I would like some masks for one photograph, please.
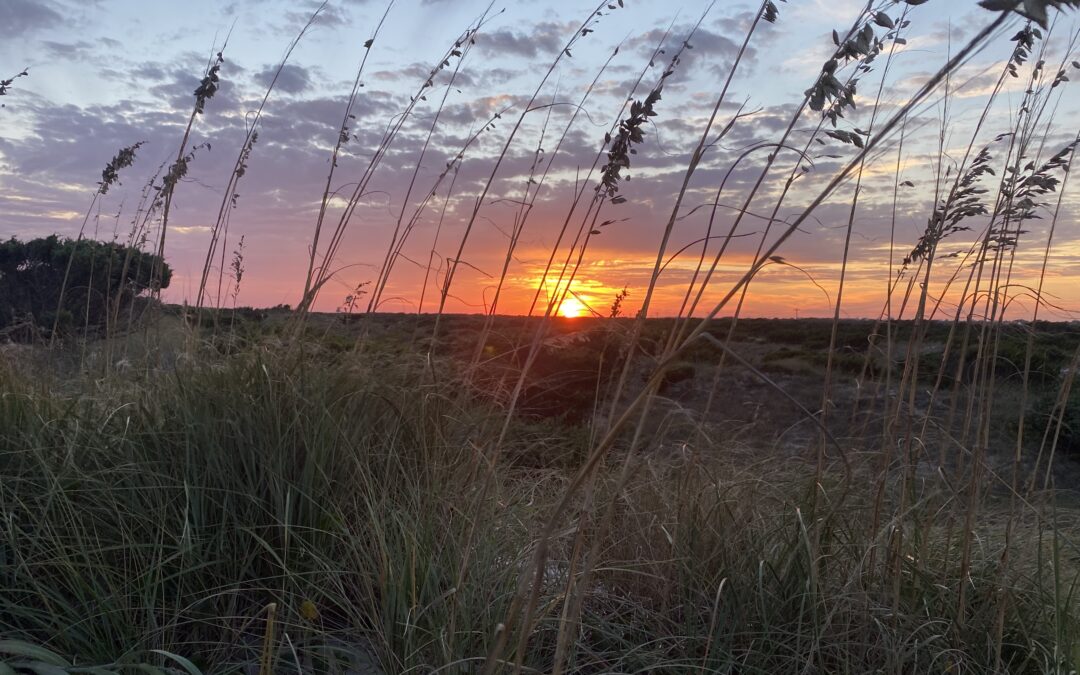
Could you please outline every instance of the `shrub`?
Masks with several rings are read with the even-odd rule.
[[[171,269],[156,256],[114,242],[78,241],[52,235],[24,242],[13,238],[0,244],[0,330],[28,323],[49,332],[54,328],[69,329],[75,326],[97,326],[105,323],[110,311],[118,311],[151,288],[152,279],[157,275],[159,288],[167,288],[171,279]]]

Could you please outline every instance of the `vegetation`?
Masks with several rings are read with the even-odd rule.
[[[9,337],[27,340],[39,332],[47,334],[54,329],[65,331],[102,327],[110,320],[116,320],[138,297],[155,289],[167,288],[171,279],[171,269],[158,258],[135,248],[115,243],[65,239],[54,235],[23,242],[13,238],[0,244],[0,332]]]
[[[445,313],[472,231],[538,110],[561,64],[624,3],[603,1],[570,34],[522,108],[480,121],[432,183],[416,190],[429,146],[424,142],[376,279],[357,284],[334,316],[314,312],[357,208],[401,134],[435,138],[446,98],[428,118],[413,113],[418,101],[451,88],[491,17],[484,13],[448,46],[403,109],[378,133],[357,179],[336,178],[342,147],[356,140],[356,108],[381,22],[368,40],[334,143],[296,310],[237,308],[244,269],[243,238],[227,264],[229,216],[258,141],[262,107],[251,117],[209,239],[197,297],[190,307],[148,302],[145,314],[130,311],[142,292],[155,299],[171,278],[165,258],[173,200],[204,146],[194,141],[228,67],[221,48],[207,64],[172,161],[146,185],[125,245],[91,242],[82,229],[141,144],[125,147],[106,165],[77,238],[4,243],[0,271],[7,326],[29,313],[35,326],[26,342],[0,350],[0,673],[598,673],[605,672],[830,673],[1072,673],[1080,669],[1080,503],[1064,485],[1076,480],[1080,330],[1042,320],[1051,299],[1043,290],[1078,135],[1056,133],[1055,111],[1080,34],[1052,44],[1050,18],[1079,4],[1070,0],[989,1],[943,65],[904,99],[884,95],[892,57],[927,0],[873,1],[833,37],[833,52],[782,121],[777,137],[748,148],[728,169],[754,156],[726,233],[713,234],[726,177],[706,207],[706,236],[675,253],[671,249],[705,156],[737,129],[744,112],[727,101],[731,80],[765,24],[784,21],[780,5],[763,0],[714,95],[665,222],[647,286],[616,295],[610,311],[571,321],[559,318],[590,249],[631,199],[624,184],[672,82],[707,11],[681,45],[654,44],[659,77],[643,64],[588,166],[581,168],[527,317],[497,316],[518,243],[561,149],[610,60],[572,108],[561,136],[546,117],[509,231],[504,265],[481,317]],[[945,102],[925,229],[914,242],[889,241],[880,316],[866,320],[841,320],[850,242],[869,167],[895,175],[892,210],[899,204],[906,126],[939,93]],[[779,252],[824,203],[846,206],[838,283],[828,289],[832,319],[766,322],[739,316],[762,268],[792,265]],[[483,134],[503,133],[501,151],[470,188],[460,236],[439,275],[437,300],[418,288],[417,314],[389,316],[377,311],[404,245],[425,212],[439,211],[430,260],[466,153]],[[950,78],[975,53],[1009,33],[1012,46],[966,149],[948,147]],[[652,318],[661,275],[672,258],[688,251],[697,256],[675,317]],[[789,219],[792,184],[804,185],[815,144],[846,153]],[[754,258],[724,282],[731,239],[756,236]],[[1042,261],[1040,279],[1022,288],[1011,277],[1019,250]],[[1021,106],[996,102],[1007,80],[1023,77]],[[1012,301],[1031,300],[1030,320],[1014,321]],[[277,74],[321,11],[321,6],[289,45]],[[739,230],[747,214],[764,217],[759,231]],[[626,298],[642,303],[635,316],[623,316]],[[858,83],[880,76],[876,94]]]
[[[7,636],[45,646],[68,660],[119,668],[154,659],[154,648],[184,656],[209,673],[256,663],[269,648],[275,671],[339,672],[350,663],[379,663],[385,672],[473,671],[495,643],[494,628],[508,611],[540,521],[563,487],[562,471],[529,467],[529,454],[552,451],[524,424],[506,443],[504,468],[492,476],[468,440],[489,414],[481,405],[461,404],[404,370],[388,372],[382,359],[310,360],[300,370],[251,352],[214,367],[183,368],[163,382],[95,400],[38,394],[29,382],[10,379],[2,410],[3,529],[0,604]],[[543,609],[524,659],[538,669],[556,659],[567,582],[583,582],[571,669],[587,672],[651,668],[789,672],[812,660],[824,671],[935,671],[946,657],[956,669],[980,671],[998,643],[1010,672],[1047,672],[1062,655],[1054,651],[1078,631],[1068,584],[1052,581],[1064,554],[1053,533],[1026,528],[1007,602],[1001,602],[996,525],[979,527],[985,541],[970,572],[971,603],[961,616],[953,591],[961,582],[957,542],[944,531],[925,530],[900,560],[889,559],[883,534],[871,528],[872,492],[826,485],[830,506],[811,522],[813,484],[797,464],[758,463],[734,455],[695,455],[637,460],[626,484],[609,474],[594,487],[600,504],[621,493],[585,578],[575,568],[573,531],[560,535],[542,590]],[[927,491],[913,504],[913,523],[933,518],[944,496]]]

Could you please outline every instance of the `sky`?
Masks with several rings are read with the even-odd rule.
[[[832,31],[845,36],[866,3],[855,0],[776,0],[776,22],[759,22],[725,90],[725,84],[760,3],[738,0],[698,1],[612,0],[611,8],[584,1],[396,0],[330,0],[284,64],[258,122],[258,136],[232,200],[226,187],[252,120],[289,46],[320,5],[305,1],[0,0],[0,80],[27,69],[0,102],[0,238],[59,235],[126,241],[140,217],[140,198],[176,158],[207,63],[221,49],[220,88],[191,126],[189,170],[174,192],[164,253],[175,274],[166,299],[194,303],[218,214],[226,204],[228,232],[212,258],[210,304],[264,306],[300,301],[333,151],[360,63],[359,91],[332,178],[324,229],[333,231],[358,184],[362,188],[333,257],[325,258],[329,234],[322,233],[315,258],[328,274],[315,307],[339,311],[359,286],[363,293],[353,309],[366,309],[389,258],[393,262],[377,295],[379,311],[436,311],[448,269],[455,269],[446,298],[446,312],[485,312],[522,314],[566,288],[555,279],[565,260],[580,261],[562,312],[607,312],[616,294],[626,288],[625,312],[641,307],[662,245],[662,265],[649,314],[679,313],[706,243],[710,262],[749,195],[754,196],[696,309],[701,315],[725,296],[759,250],[801,214],[857,150],[829,135],[807,145],[822,116],[798,106],[834,50]],[[1009,131],[1038,55],[1027,61],[987,109],[988,99],[1025,21],[1016,15],[881,143],[862,167],[857,204],[852,176],[816,207],[753,281],[741,310],[745,316],[832,316],[844,272],[841,316],[877,317],[892,285],[904,289],[916,270],[895,281],[902,260],[922,235],[940,192],[950,186],[973,138],[999,176],[1008,157]],[[874,4],[902,29],[859,79],[855,104],[835,128],[850,132],[878,128],[955,53],[997,16],[971,0],[932,0],[916,6],[882,0]],[[1080,201],[1067,183],[1055,227],[1039,316],[1060,320],[1080,318]],[[642,100],[670,68],[615,202],[585,220],[609,133],[630,99]],[[1030,316],[1057,195],[1027,225],[1012,259],[1010,317]],[[1080,100],[1073,83],[1065,82],[1046,93],[1046,111],[1027,160],[1043,162],[1077,136]],[[987,221],[973,216],[943,244],[930,283],[946,314],[953,309],[966,272],[963,256]],[[1067,13],[1034,47],[1051,71],[1070,66],[1079,16]],[[90,209],[102,169],[118,150],[140,141],[136,161]],[[689,177],[688,168],[722,91],[706,150]],[[773,143],[792,122],[793,132],[771,169],[763,173]],[[230,264],[242,236],[242,276],[237,290]],[[155,245],[161,222],[151,219],[147,245]],[[583,226],[588,242],[584,251],[572,244]],[[781,198],[788,175],[799,166],[799,177]],[[840,68],[846,78],[858,64]]]

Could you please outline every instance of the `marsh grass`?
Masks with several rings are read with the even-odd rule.
[[[1055,115],[1078,36],[1072,35],[1049,68],[1056,12],[1077,2],[989,2],[979,27],[922,85],[883,114],[890,63],[923,2],[869,2],[848,27],[776,137],[748,145],[725,170],[756,161],[751,187],[732,203],[726,176],[702,207],[688,202],[696,172],[750,113],[726,100],[745,53],[784,20],[783,5],[762,1],[713,99],[663,227],[639,314],[622,320],[625,289],[575,357],[593,358],[578,418],[529,415],[530,391],[565,387],[555,312],[574,289],[593,238],[618,230],[627,175],[698,28],[714,9],[711,4],[669,56],[666,33],[613,115],[591,166],[577,182],[525,320],[509,324],[495,314],[523,232],[560,156],[617,48],[578,97],[564,99],[550,83],[580,43],[625,3],[598,3],[568,36],[487,162],[448,257],[440,240],[466,155],[510,108],[479,122],[428,187],[420,167],[441,133],[440,118],[475,41],[494,17],[489,7],[455,39],[382,132],[347,192],[335,188],[343,146],[355,142],[363,75],[393,1],[367,40],[330,157],[297,311],[264,325],[236,307],[244,271],[244,237],[226,265],[229,223],[275,83],[270,84],[242,139],[208,243],[194,311],[162,309],[137,341],[133,307],[123,331],[116,298],[100,346],[85,331],[76,367],[52,330],[52,367],[37,368],[38,351],[0,360],[0,672],[370,672],[1071,673],[1080,666],[1076,506],[1053,485],[1060,441],[1070,433],[1079,350],[1041,357],[1039,315],[1075,143],[1054,147]],[[417,122],[423,140],[363,315],[353,316],[369,281],[360,280],[333,321],[314,312],[353,218],[399,136]],[[893,220],[881,316],[863,326],[841,322],[850,239],[863,203],[863,172],[879,160],[891,168]],[[769,265],[793,266],[830,299],[832,321],[795,326],[792,346],[751,362],[739,352],[743,307],[758,274]],[[218,50],[207,66],[176,154],[148,183],[132,218],[128,243],[164,254],[172,201],[198,149],[194,125],[219,87],[224,58]],[[444,313],[484,209],[506,199],[516,205],[493,299],[470,329]],[[752,421],[728,435],[709,424],[718,393],[737,377],[760,381],[811,433],[808,444],[760,459],[766,431]],[[1013,48],[960,159],[949,159],[945,145],[955,74],[974,54],[1018,25]],[[937,110],[938,150],[925,232],[916,242],[900,242],[895,229],[907,137],[928,110]],[[439,290],[436,315],[411,318],[404,339],[377,316],[407,241],[443,198],[417,306],[423,312],[431,284]],[[784,244],[825,204],[850,187],[838,283],[822,282],[782,256]],[[689,251],[697,259],[675,318],[649,317],[658,282],[672,260]],[[984,129],[1005,82],[1015,76],[1029,85],[1003,129]],[[735,237],[758,236],[754,258],[729,286],[716,288]],[[841,166],[805,192],[790,189],[811,180],[814,144],[840,143]],[[784,387],[783,360],[799,360],[815,382],[811,404]],[[1013,280],[1017,249],[1034,245],[1043,252],[1037,287]],[[136,143],[110,161],[82,226],[99,210],[100,198],[134,159]],[[880,78],[864,129],[854,126],[856,86],[872,72]],[[680,381],[694,383],[701,363],[708,380],[700,411],[668,395]],[[672,253],[684,220],[703,207],[708,214],[705,236]],[[1020,296],[1035,299],[1035,317],[1018,339],[1005,315]],[[506,162],[520,152],[532,159],[523,183],[499,194]],[[850,411],[836,408],[839,375],[859,375]],[[429,118],[417,110],[438,81],[443,93]],[[1052,216],[1044,243],[1027,232],[1031,219]],[[320,6],[286,49],[278,73],[322,10]],[[721,208],[735,212],[728,232],[712,234]],[[522,150],[536,117],[544,115],[537,140]],[[746,216],[766,223],[759,234],[742,231]],[[786,220],[779,215],[797,197],[807,203]],[[554,109],[570,109],[559,132]],[[1005,462],[994,460],[1005,432]]]
[[[164,382],[146,383],[114,399],[125,404],[41,392],[12,375],[2,404],[4,481],[0,498],[5,507],[2,612],[5,637],[34,643],[84,664],[170,663],[152,649],[183,655],[209,673],[257,660],[266,645],[263,610],[274,603],[278,635],[268,642],[274,671],[331,672],[328,659],[378,663],[384,672],[472,671],[497,637],[492,631],[509,607],[546,511],[566,485],[560,471],[505,468],[497,473],[482,533],[472,535],[461,497],[476,494],[489,467],[467,438],[488,413],[484,408],[462,409],[430,387],[417,397],[408,372],[355,360],[346,372],[274,364],[252,353],[219,365],[179,369]],[[816,565],[806,517],[815,491],[805,466],[755,463],[744,458],[694,455],[665,459],[634,458],[629,480],[603,475],[594,486],[597,502],[620,495],[579,598],[566,667],[575,672],[630,671],[645,667],[763,672],[799,670],[811,659],[826,671],[934,671],[947,666],[980,673],[986,663],[999,596],[997,522],[984,522],[966,582],[972,588],[963,618],[950,590],[960,581],[959,550],[935,526],[923,531],[895,569],[870,563],[869,551],[890,535],[892,523],[870,530],[871,493],[853,494],[818,524],[817,550],[826,563]],[[1059,638],[1077,630],[1060,549],[1069,546],[1033,521],[1021,529],[1003,627],[1006,670],[1016,673],[1052,671]],[[554,654],[563,586],[572,572],[573,528],[555,537],[524,664],[545,671]],[[909,505],[909,518],[922,518],[943,506],[929,490]],[[534,442],[509,438],[507,454],[533,452]],[[831,482],[818,488],[830,502],[840,487]],[[890,606],[898,580],[900,605]]]

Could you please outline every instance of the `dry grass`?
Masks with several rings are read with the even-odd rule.
[[[0,672],[98,672],[372,672],[1069,673],[1080,667],[1076,513],[1049,480],[1071,412],[1079,349],[1056,379],[1034,378],[1035,330],[1023,343],[1018,387],[998,370],[1017,344],[1005,327],[1011,302],[1030,295],[1038,318],[1075,142],[1052,148],[1057,100],[1078,36],[1051,51],[1047,4],[1069,9],[1078,3],[1025,1],[1026,24],[1013,11],[986,12],[944,64],[907,98],[884,109],[891,57],[922,2],[870,2],[835,39],[835,48],[777,136],[749,147],[728,169],[763,154],[726,235],[711,234],[727,181],[717,186],[704,239],[671,253],[693,180],[708,152],[739,126],[744,109],[724,118],[729,87],[764,24],[783,20],[783,7],[766,0],[748,26],[683,173],[636,318],[619,321],[621,295],[591,345],[599,356],[581,425],[527,419],[528,392],[560,384],[550,365],[556,310],[573,291],[593,238],[619,214],[622,180],[654,117],[665,114],[661,95],[695,33],[673,48],[662,39],[670,60],[643,96],[644,66],[570,199],[527,320],[500,335],[494,313],[518,244],[561,148],[610,62],[601,65],[558,132],[546,97],[563,61],[622,4],[604,1],[589,11],[544,72],[489,163],[440,280],[430,267],[462,161],[492,120],[471,135],[430,187],[419,169],[439,133],[446,95],[420,128],[424,142],[367,305],[376,311],[417,221],[446,192],[419,304],[423,310],[429,278],[439,285],[439,311],[428,324],[418,316],[408,339],[382,333],[376,316],[357,316],[358,330],[344,335],[311,308],[329,280],[356,209],[438,75],[449,93],[491,8],[454,39],[383,134],[338,210],[332,208],[339,154],[349,141],[369,53],[379,47],[380,22],[366,43],[333,149],[297,311],[277,326],[248,330],[235,307],[243,272],[243,242],[233,255],[231,291],[225,286],[229,223],[240,180],[256,157],[260,111],[251,119],[211,232],[194,312],[122,322],[111,300],[102,341],[92,341],[88,310],[77,365],[54,324],[48,352],[8,355],[0,368]],[[786,264],[783,246],[819,209],[852,185],[838,287],[807,281],[835,301],[821,368],[800,358],[793,362],[820,380],[810,407],[734,347],[744,301],[763,267]],[[882,311],[860,363],[842,349],[844,285],[865,170],[879,160],[896,169],[891,201],[896,213],[908,124],[934,107],[941,131],[928,227],[917,242],[890,241]],[[534,118],[543,115],[490,310],[460,350],[443,315],[476,225]],[[813,429],[809,447],[760,459],[761,429],[750,424],[727,437],[711,425],[710,409],[738,372],[792,404],[792,422]],[[164,255],[173,197],[199,148],[192,135],[227,70],[218,50],[209,62],[173,161],[144,193],[127,242]],[[952,77],[974,54],[1018,24],[1014,47],[961,158],[947,156]],[[649,321],[657,285],[670,260],[689,250],[698,257],[678,315],[668,322]],[[717,273],[746,216],[767,214],[753,262],[726,288]],[[839,168],[807,192],[789,191],[823,137],[847,146]],[[702,358],[713,378],[700,410],[666,394]],[[985,129],[1009,77],[1023,77],[1029,86],[1005,129]],[[1012,275],[1021,246],[1043,252],[1039,287],[1019,287]],[[112,160],[84,220],[134,156],[135,144]],[[855,109],[856,79],[880,78],[870,112]],[[850,409],[839,409],[841,373],[860,372]],[[937,360],[926,347],[944,315],[950,323]],[[366,288],[362,281],[346,302],[348,323]],[[1029,222],[1047,215],[1052,225],[1036,241]],[[807,202],[787,221],[777,217],[798,196]],[[962,256],[944,251],[972,227]],[[278,72],[317,16],[321,6],[287,49]],[[30,359],[49,357],[53,368],[27,369]],[[727,333],[714,330],[720,314],[731,315]]]

